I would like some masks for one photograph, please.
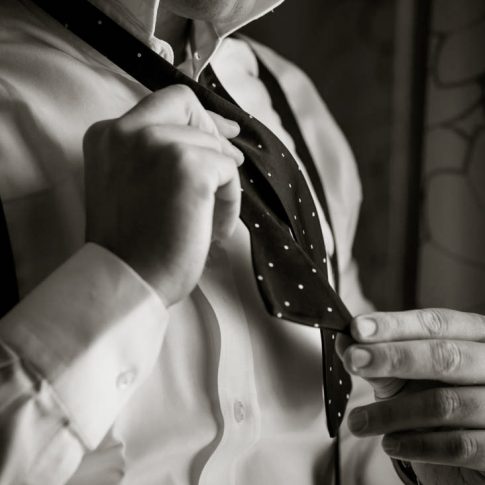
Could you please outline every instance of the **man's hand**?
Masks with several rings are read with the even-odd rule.
[[[378,402],[352,410],[348,420],[351,431],[358,436],[384,435],[383,448],[390,456],[412,462],[415,472],[424,484],[436,485],[485,484],[485,454],[485,317],[448,310],[430,309],[396,313],[379,313],[358,317],[352,322],[351,333],[356,342],[350,342],[341,337],[338,342],[339,352],[348,371],[369,380],[374,387]]]
[[[243,154],[227,140],[239,134],[239,125],[204,109],[193,92],[185,86],[176,85],[151,94],[121,118],[94,124],[84,138],[87,239],[109,249],[133,267],[158,293],[168,308],[191,292],[201,276],[212,240],[221,240],[233,233],[240,210],[240,187],[238,167],[243,161]]]

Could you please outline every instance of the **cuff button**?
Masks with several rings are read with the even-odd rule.
[[[117,377],[116,384],[117,388],[122,391],[125,390],[132,385],[135,380],[137,376],[137,374],[136,370],[132,369],[122,373]]]

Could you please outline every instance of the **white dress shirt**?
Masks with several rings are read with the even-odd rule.
[[[189,298],[166,310],[151,287],[124,262],[100,246],[84,243],[83,170],[82,139],[88,127],[97,121],[121,116],[149,93],[146,89],[26,0],[3,0],[0,4],[0,185],[15,259],[21,301],[0,323],[0,376],[1,484],[70,485],[166,485],[170,484],[247,485],[332,483],[332,442],[327,433],[322,392],[320,331],[274,318],[266,313],[255,283],[251,265],[249,235],[241,221],[231,239],[212,247],[201,281]],[[335,243],[320,207],[319,212],[329,257],[338,250],[342,298],[355,315],[372,309],[361,294],[351,250],[362,196],[354,160],[345,140],[306,75],[267,48],[253,42],[254,49],[280,81],[299,122],[325,186],[335,229]],[[256,58],[247,41],[226,37],[243,24],[193,22],[193,41],[181,70],[196,79],[209,60],[226,89],[244,109],[263,122],[294,152],[294,144],[271,105],[269,93],[259,80]],[[381,452],[378,439],[356,440],[342,427],[342,485],[399,483],[388,458]],[[158,1],[113,0],[93,2],[163,57],[173,63],[172,47],[154,35]],[[372,400],[369,385],[356,380],[349,407]],[[259,0],[244,24],[264,14],[280,2]]]

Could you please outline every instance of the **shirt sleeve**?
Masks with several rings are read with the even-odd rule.
[[[0,479],[1,484],[63,484],[74,473],[85,453],[96,448],[108,432],[121,408],[149,374],[159,353],[168,320],[168,313],[152,288],[131,268],[110,252],[94,244],[87,244],[36,288],[0,321]]]

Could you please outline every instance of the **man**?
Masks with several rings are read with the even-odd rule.
[[[267,315],[253,276],[248,230],[238,219],[241,195],[238,172],[244,157],[230,142],[241,130],[237,123],[205,110],[190,88],[174,84],[153,94],[28,0],[5,0],[0,7],[1,187],[22,301],[1,320],[2,384],[0,388],[2,442],[1,483],[69,484],[151,484],[192,483],[289,484],[332,483],[334,446],[325,428],[325,411],[321,389],[321,356],[319,331]],[[295,144],[272,105],[271,94],[259,78],[257,55],[278,78],[297,117],[324,181],[333,221],[333,235],[321,206],[316,206],[329,259],[338,248],[341,296],[355,315],[372,311],[360,292],[351,250],[360,199],[359,182],[349,149],[309,81],[294,67],[264,47],[228,35],[276,6],[277,1],[252,0],[115,0],[91,2],[191,78],[198,79],[209,61],[222,84],[242,108],[268,126],[295,156]],[[482,317],[445,312],[381,315],[353,321],[352,334],[361,345],[341,340],[340,351],[350,371],[370,380],[384,400],[350,414],[350,427],[358,435],[377,435],[403,430],[450,427],[455,431],[440,434],[414,431],[385,438],[386,450],[393,456],[411,460],[422,483],[480,483],[483,441],[481,429],[480,387],[449,388],[406,394],[405,379],[441,380],[450,384],[482,384]],[[344,428],[341,433],[342,483],[392,484],[400,482],[376,437],[358,441]],[[350,406],[371,402],[369,386],[357,378]],[[416,463],[420,461],[455,465],[452,469]],[[430,421],[428,403],[440,405]],[[300,165],[316,202],[312,182]],[[448,449],[447,443],[471,445]],[[82,179],[85,183],[85,212]]]

